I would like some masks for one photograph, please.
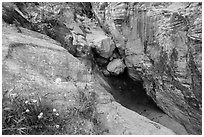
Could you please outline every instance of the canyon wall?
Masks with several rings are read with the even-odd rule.
[[[194,134],[201,134],[202,126],[202,81],[201,75],[202,71],[202,21],[202,3],[125,3],[121,2],[119,3],[95,3],[95,11],[104,29],[108,29],[114,41],[127,68],[129,76],[136,81],[142,81],[147,93],[162,110],[185,126],[189,133]]]

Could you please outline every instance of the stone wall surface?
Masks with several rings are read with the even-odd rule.
[[[202,124],[201,120],[202,118],[202,80],[201,76],[202,70],[202,37],[201,39],[202,31],[202,3],[136,3],[124,3],[120,2],[118,3],[109,3],[104,12],[106,18],[104,22],[109,28],[117,47],[124,52],[120,52],[124,60],[127,67],[128,73],[135,81],[142,81],[147,93],[164,112],[176,119],[185,126],[189,133],[194,134],[201,134]]]

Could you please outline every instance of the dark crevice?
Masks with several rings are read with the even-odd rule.
[[[135,112],[145,117],[170,129],[176,133],[177,134],[188,134],[185,129],[183,125],[179,124],[176,120],[170,117],[161,109],[160,109],[150,96],[148,96],[144,87],[143,86],[143,81],[135,81],[130,78],[128,74],[127,69],[125,69],[124,73],[116,76],[111,75],[109,76],[104,76],[100,77],[102,78],[108,83],[106,84],[102,83],[104,82],[100,82],[101,86],[103,86],[107,92],[108,92],[113,96],[114,100],[126,108]],[[102,75],[100,71],[98,71],[97,75]]]
[[[116,101],[125,107],[139,113],[142,111],[137,109],[137,106],[140,105],[140,107],[144,106],[155,110],[161,113],[164,113],[156,104],[151,97],[147,95],[145,90],[143,86],[143,81],[135,81],[129,77],[128,72],[126,67],[124,71],[122,74],[116,76],[112,75],[108,76],[105,76],[105,80],[108,84],[111,87],[103,87],[109,92],[110,92]],[[95,61],[91,63],[95,63],[99,68],[99,69],[103,69],[108,65],[106,64],[100,64],[100,62],[97,62],[97,58],[101,58],[94,48],[92,48],[93,60],[95,60]],[[115,52],[120,56],[118,49],[115,49],[114,52]]]
[[[164,113],[156,104],[152,99],[152,98],[147,95],[145,90],[143,86],[143,82],[141,81],[134,81],[128,76],[127,71],[126,69],[124,73],[117,76],[108,76],[106,80],[110,86],[112,88],[108,90],[112,95],[116,101],[125,107],[136,112],[141,113],[141,110],[137,110],[137,106],[145,106],[155,110],[161,113]],[[145,109],[144,110],[145,112]]]

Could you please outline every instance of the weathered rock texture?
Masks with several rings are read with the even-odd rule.
[[[3,72],[2,87],[2,91],[5,96],[10,97],[16,95],[25,98],[37,99],[37,97],[44,98],[52,104],[59,112],[60,116],[69,108],[79,107],[80,103],[78,100],[80,95],[78,91],[83,90],[85,94],[87,94],[95,92],[96,96],[95,104],[97,109],[95,109],[94,116],[90,119],[84,118],[84,134],[158,134],[175,134],[171,130],[140,115],[132,111],[128,110],[114,101],[111,95],[95,80],[86,66],[80,61],[69,53],[65,48],[61,47],[61,44],[42,34],[25,29],[20,27],[21,33],[17,32],[16,28],[4,23],[3,25],[2,46],[2,66]],[[93,132],[94,127],[101,129],[98,133]]]
[[[114,75],[122,73],[126,66],[128,74],[134,81],[142,81],[147,93],[164,112],[184,125],[190,134],[201,134],[202,120],[202,80],[201,76],[202,70],[202,37],[202,16],[201,12],[203,3],[126,3],[122,2],[116,3],[79,3],[34,3],[3,3],[3,19],[6,23],[15,24],[16,28],[3,24],[3,87],[3,92],[11,91],[9,92],[19,93],[23,96],[27,96],[39,94],[42,96],[48,95],[55,105],[63,111],[67,106],[72,107],[77,105],[74,99],[78,97],[77,89],[80,88],[84,89],[87,82],[91,85],[96,81],[90,71],[93,67],[89,60],[82,58],[81,61],[72,56],[83,57],[89,57],[92,61],[91,47],[95,49],[98,55],[95,61],[101,64],[107,70],[103,71],[108,73],[107,68]],[[111,97],[107,92],[101,93],[100,91],[104,90],[98,83],[90,88],[99,95],[98,99],[97,113],[103,115],[98,118],[107,134],[174,134],[173,132],[155,123],[124,108],[110,99]],[[95,25],[91,24],[85,25],[88,21],[84,14],[90,18],[94,15],[101,29],[89,29]],[[73,101],[67,101],[66,96],[64,99],[64,94],[69,94],[68,99]],[[26,29],[34,30],[43,34],[40,34]],[[93,13],[90,11],[93,6]],[[24,29],[18,26],[28,28]]]
[[[12,23],[16,24],[18,26],[22,26],[25,28],[42,33],[61,43],[62,47],[63,47],[69,51],[72,55],[77,56],[84,56],[89,53],[87,53],[87,49],[88,45],[87,46],[86,36],[87,28],[84,28],[84,24],[82,22],[85,18],[81,16],[82,14],[82,9],[79,3],[47,3],[41,2],[37,3],[29,2],[27,3],[3,3],[3,17],[4,21],[11,24]],[[17,16],[14,17],[13,14]]]
[[[95,12],[99,15],[104,13],[104,20],[100,21],[102,27],[107,30],[112,36],[121,55],[125,61],[129,75],[136,81],[143,81],[147,93],[164,112],[177,120],[186,127],[189,133],[194,134],[201,134],[202,126],[202,112],[201,108],[202,102],[202,80],[201,76],[202,70],[202,41],[201,37],[202,33],[202,3],[121,3],[110,3],[104,8],[95,8]]]
[[[105,58],[110,58],[112,55],[115,48],[115,46],[111,38],[107,37],[108,38],[102,39],[100,42],[99,40],[100,44],[95,47],[97,52],[98,52],[99,55]]]

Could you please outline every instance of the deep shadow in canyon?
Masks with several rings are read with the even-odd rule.
[[[106,80],[110,86],[112,88],[110,89],[105,88],[113,95],[113,96],[116,101],[125,107],[134,111],[140,114],[141,113],[139,109],[139,112],[136,107],[135,109],[134,106],[142,106],[149,107],[152,109],[161,113],[164,113],[156,104],[146,93],[145,89],[143,87],[143,83],[140,81],[133,81],[128,75],[126,70],[124,73],[117,76],[108,76]],[[145,108],[144,111],[146,111]]]
[[[101,83],[101,87],[102,86],[110,93],[111,93],[116,102],[120,103],[123,106],[143,116],[144,116],[153,121],[159,123],[164,126],[170,129],[179,135],[186,135],[188,134],[184,126],[179,123],[175,120],[167,115],[164,111],[160,109],[152,99],[147,95],[142,82],[138,81],[139,82],[134,81],[128,76],[127,71],[126,69],[124,73],[117,76],[112,76],[114,75],[108,76],[101,76],[103,75],[99,70],[97,74],[98,75],[105,80],[106,84]]]

